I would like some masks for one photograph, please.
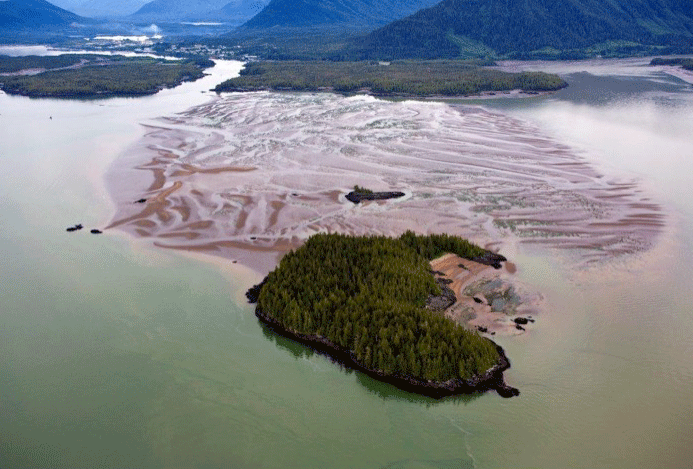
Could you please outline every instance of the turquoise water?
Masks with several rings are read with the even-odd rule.
[[[690,196],[693,127],[686,113],[690,93],[674,78],[658,77],[666,88],[597,102],[562,94],[518,104],[487,104],[536,123],[545,131],[578,149],[603,172],[641,178],[643,188],[665,207],[671,225],[651,252],[577,272],[563,254],[524,244],[513,257],[521,279],[544,293],[548,306],[533,329],[521,337],[498,339],[513,362],[506,381],[522,390],[521,397],[505,400],[493,393],[436,401],[411,395],[347,370],[262,328],[243,299],[243,292],[258,276],[164,251],[112,232],[97,236],[85,232],[65,233],[64,228],[80,221],[87,228],[105,226],[113,211],[101,177],[115,159],[143,134],[139,123],[205,102],[213,82],[238,70],[237,64],[224,64],[214,77],[148,98],[97,102],[36,101],[0,95],[0,252],[0,460],[2,469],[23,467],[304,468],[686,467],[691,462],[693,419],[693,289],[691,282],[693,200]]]

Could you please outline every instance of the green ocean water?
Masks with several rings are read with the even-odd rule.
[[[559,253],[520,244],[514,257],[520,279],[544,293],[548,306],[528,335],[498,339],[513,363],[505,379],[522,391],[521,397],[505,400],[493,393],[437,401],[408,394],[346,369],[261,327],[241,293],[258,278],[136,242],[121,234],[65,233],[65,227],[81,222],[88,228],[105,226],[113,210],[101,177],[115,159],[144,132],[138,123],[205,102],[213,82],[238,70],[237,64],[222,64],[211,78],[141,100],[118,99],[100,102],[39,101],[0,95],[0,277],[0,468],[320,468],[687,467],[693,459],[693,289],[691,279],[693,144],[689,88],[674,78],[646,74],[624,77],[615,68],[609,85],[592,75],[573,75],[573,87],[549,98],[483,104],[534,122],[551,135],[582,151],[594,165],[608,173],[636,177],[668,213],[669,225],[651,252],[578,272]]]

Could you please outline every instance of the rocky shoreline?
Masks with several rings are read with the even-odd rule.
[[[506,262],[507,258],[500,254],[494,253],[490,251],[485,251],[484,254],[474,257],[470,259],[471,261],[490,266],[496,269],[501,269],[502,265],[501,262]]]
[[[495,390],[501,397],[508,398],[519,395],[519,390],[506,384],[503,377],[503,372],[511,367],[510,363],[502,348],[488,339],[496,348],[499,354],[499,362],[483,374],[466,380],[459,378],[442,382],[425,380],[411,376],[394,375],[388,374],[376,369],[371,369],[358,362],[349,350],[332,343],[324,337],[304,334],[287,328],[274,318],[262,311],[258,305],[255,310],[255,314],[261,322],[277,333],[283,336],[307,346],[315,351],[326,355],[336,362],[342,365],[364,373],[373,378],[387,383],[406,391],[438,399],[449,396]],[[252,287],[245,293],[250,303],[256,303],[261,289],[266,279],[259,284]]]

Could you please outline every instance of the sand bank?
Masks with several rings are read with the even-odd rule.
[[[347,98],[328,94],[246,93],[228,95],[180,114],[148,123],[146,136],[110,171],[108,185],[119,208],[110,226],[153,241],[157,246],[212,254],[237,261],[265,275],[283,254],[316,232],[398,235],[408,229],[421,233],[445,232],[464,236],[482,245],[494,240],[498,249],[517,243],[538,243],[579,252],[579,262],[589,263],[650,248],[666,221],[660,208],[642,193],[636,181],[606,179],[570,148],[544,135],[532,124],[482,107],[415,101],[391,102],[363,96]],[[402,191],[405,198],[352,204],[344,198],[355,184],[379,191]]]

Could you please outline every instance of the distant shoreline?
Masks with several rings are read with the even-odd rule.
[[[499,93],[512,92],[517,95],[521,92],[531,95],[565,88],[568,84],[557,75],[541,72],[527,72],[513,73],[490,68],[471,62],[448,60],[450,61],[342,62],[328,63],[296,61],[279,62],[275,61],[253,62],[247,63],[239,76],[221,83],[214,89],[217,93],[228,92],[274,91],[281,92],[329,92],[347,96],[368,94],[373,96],[393,98],[456,99],[467,97],[494,96]]]
[[[204,69],[214,65],[213,61],[201,59],[173,61],[143,57],[62,54],[57,56],[0,57],[0,69],[5,72],[0,78],[0,89],[9,95],[17,95],[32,98],[81,99],[85,100],[118,97],[134,97],[152,95],[164,89],[176,87],[185,82],[194,81],[204,76]]]
[[[411,99],[427,101],[445,101],[487,99],[516,99],[533,98],[552,94],[559,90],[539,91],[527,91],[518,88],[516,89],[497,91],[486,91],[475,94],[463,95],[427,95],[423,96],[409,93],[386,93],[374,92],[368,89],[362,89],[356,92],[348,93],[338,91],[331,88],[323,88],[315,90],[281,89],[251,89],[240,88],[225,90],[224,93],[229,92],[249,93],[254,92],[297,93],[332,93],[348,97],[351,96],[369,96],[377,98],[394,99]],[[218,90],[216,94],[221,94]]]

